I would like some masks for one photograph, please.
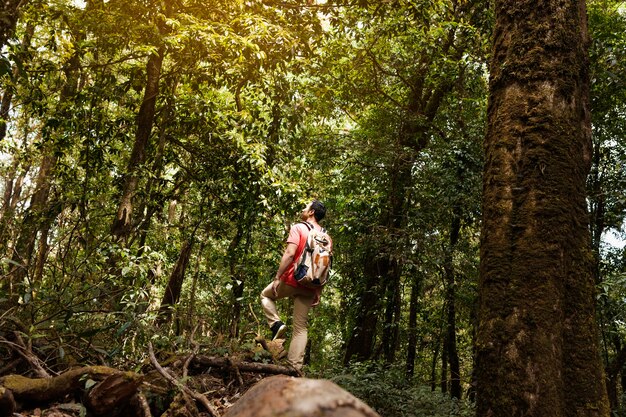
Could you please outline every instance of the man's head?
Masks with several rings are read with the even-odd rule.
[[[317,222],[321,221],[325,217],[326,209],[323,203],[318,200],[314,200],[306,206],[302,212],[301,216],[302,220],[307,220],[311,215],[314,216]]]

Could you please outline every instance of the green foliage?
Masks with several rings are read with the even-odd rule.
[[[348,369],[329,378],[356,396],[362,399],[382,416],[389,417],[435,417],[462,416],[469,417],[475,414],[472,404],[465,401],[454,400],[438,392],[434,392],[427,386],[416,384],[406,379],[402,370],[394,368],[384,368],[371,363],[360,363],[352,366]]]

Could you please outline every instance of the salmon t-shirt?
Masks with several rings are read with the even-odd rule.
[[[287,241],[286,239],[287,244],[293,244],[297,245],[296,252],[295,251],[294,261],[281,276],[280,280],[293,287],[297,287],[309,289],[309,288],[302,286],[294,279],[294,274],[296,263],[304,250],[309,231],[308,227],[303,223],[297,223],[291,226]],[[332,249],[332,240],[329,236],[330,246]],[[316,230],[321,230],[321,228],[316,228]],[[311,291],[315,291],[314,289],[310,289]]]

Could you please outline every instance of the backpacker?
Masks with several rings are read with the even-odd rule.
[[[294,277],[298,283],[308,288],[319,288],[323,286],[327,283],[332,262],[332,257],[330,251],[330,239],[325,229],[317,230],[307,222],[303,222],[309,230],[304,249],[296,264],[294,273]]]

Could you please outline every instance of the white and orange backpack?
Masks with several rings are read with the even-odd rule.
[[[325,229],[317,230],[309,222],[302,222],[309,230],[304,249],[296,264],[294,276],[297,282],[306,287],[314,289],[323,287],[328,281],[330,270],[332,264],[331,241]]]

